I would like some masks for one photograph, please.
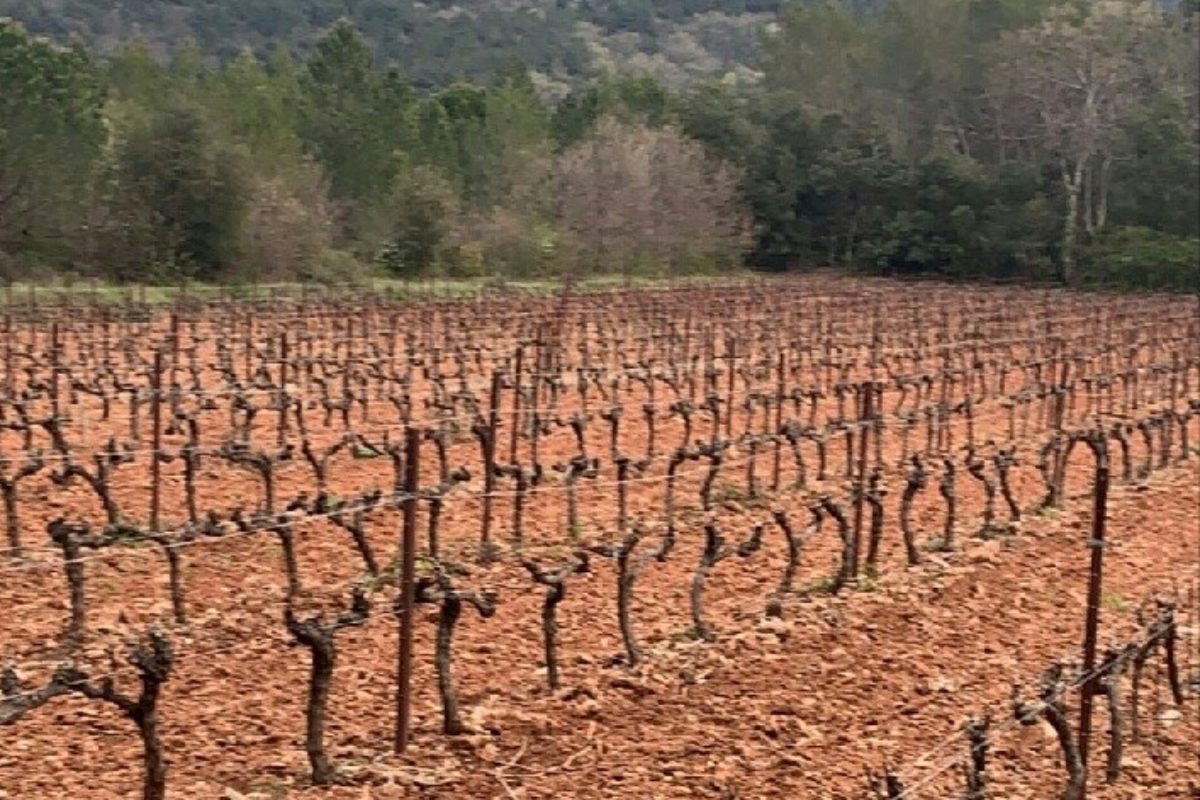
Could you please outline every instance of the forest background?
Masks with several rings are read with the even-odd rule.
[[[673,276],[752,267],[771,270],[829,267],[876,274],[914,274],[1194,291],[1200,286],[1200,3],[1123,0],[614,0],[432,0],[211,0],[196,3],[0,0],[0,279],[163,283],[304,281],[355,282],[369,277],[536,278],[606,274]]]

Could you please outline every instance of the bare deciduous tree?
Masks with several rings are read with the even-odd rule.
[[[1161,71],[1156,54],[1161,51],[1166,29],[1162,13],[1151,3],[1125,0],[1100,0],[1083,4],[1065,4],[1051,8],[1041,24],[1004,35],[996,46],[996,64],[989,77],[989,91],[998,119],[998,128],[1006,145],[1026,149],[1025,144],[1056,159],[1067,199],[1061,248],[1063,280],[1073,281],[1077,238],[1081,227],[1090,235],[1105,227],[1111,169],[1121,126],[1147,85],[1144,79]]]
[[[595,269],[629,269],[639,263],[650,262],[673,267],[696,257],[728,264],[745,250],[749,228],[746,212],[738,205],[738,176],[732,167],[708,155],[702,146],[671,127],[653,129],[608,118],[601,120],[591,136],[563,153],[557,165],[560,216],[565,230],[573,237],[581,263]]]

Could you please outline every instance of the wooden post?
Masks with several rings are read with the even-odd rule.
[[[733,336],[727,339],[726,357],[728,366],[727,399],[727,403],[725,419],[725,435],[728,440],[732,434],[732,421],[735,406],[734,401],[735,380],[736,374],[735,366],[736,358],[736,340]]]
[[[254,348],[254,324],[253,315],[247,311],[246,321],[244,359],[244,378],[246,382],[250,382],[252,374],[252,355]]]
[[[409,426],[405,432],[406,442],[402,540],[400,557],[401,565],[399,577],[399,641],[397,697],[397,715],[394,744],[394,750],[397,755],[404,753],[408,745],[411,714],[411,670],[412,654],[415,556],[419,479],[419,462],[420,430]]]
[[[11,311],[5,314],[5,373],[6,395],[8,399],[14,396],[15,385],[13,373],[13,321]],[[7,285],[11,291],[11,282]]]
[[[535,351],[534,366],[531,376],[531,385],[532,393],[531,402],[532,416],[536,419],[537,410],[540,398],[541,379],[544,369],[543,365],[544,357],[544,341],[543,336],[544,324],[539,322],[537,326],[537,332],[534,345]]]
[[[518,345],[515,361],[514,384],[514,395],[511,420],[509,463],[516,463],[518,433],[521,426],[520,414],[521,410],[521,392],[524,346]]]
[[[153,533],[159,532],[160,524],[161,494],[161,463],[160,454],[162,443],[162,350],[156,347],[154,355],[151,382],[152,448],[150,454],[151,491],[150,506],[150,528]]]
[[[486,546],[490,540],[490,535],[495,477],[493,470],[495,462],[497,438],[497,419],[500,405],[502,380],[500,372],[496,370],[492,377],[489,402],[489,413],[484,456],[484,489],[481,530],[481,545]]]
[[[689,402],[694,404],[696,397],[696,384],[695,365],[692,364],[691,343],[692,321],[692,314],[690,310],[685,317],[683,339],[683,352],[682,363],[688,379]]]
[[[781,436],[786,374],[787,362],[786,350],[781,348],[778,359],[778,365],[777,384],[775,398],[775,421],[773,435],[775,440],[774,447],[772,477],[772,491],[779,491],[781,475],[781,457],[782,443]]]
[[[279,347],[280,368],[279,373],[280,389],[278,398],[279,408],[277,438],[278,444],[281,448],[286,443],[288,428],[288,394],[286,385],[288,377],[288,359],[289,355],[287,330],[280,332]]]
[[[1102,588],[1103,553],[1105,546],[1107,499],[1109,487],[1109,464],[1107,439],[1102,432],[1095,432],[1088,441],[1096,459],[1095,478],[1093,492],[1093,513],[1091,537],[1088,543],[1091,551],[1087,607],[1085,626],[1083,675],[1087,676],[1081,692],[1079,746],[1081,759],[1086,766],[1091,732],[1093,698],[1099,691],[1099,683],[1095,675],[1098,629]]]
[[[60,349],[59,327],[56,320],[51,326],[51,341],[50,345],[51,363],[51,378],[50,393],[53,417],[57,419],[60,413],[59,386],[60,356],[59,347]]]
[[[395,368],[395,361],[397,349],[396,344],[398,325],[398,314],[393,311],[390,315],[388,325],[388,362],[389,368],[394,374]]]
[[[169,381],[172,388],[176,388],[177,378],[177,371],[179,364],[180,338],[180,330],[179,319],[177,313],[172,311],[170,315],[170,325],[169,329],[170,333],[171,359],[170,366]]]
[[[853,546],[849,577],[854,578],[858,577],[861,548],[863,515],[866,486],[866,468],[869,432],[869,422],[872,417],[873,384],[868,381],[860,385],[860,406],[858,438],[859,449],[855,483],[854,504],[854,521]]]

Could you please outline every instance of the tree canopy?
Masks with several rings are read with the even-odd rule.
[[[666,83],[649,71],[582,77],[554,88],[534,66],[509,57],[433,86],[387,55],[378,38],[404,15],[383,1],[355,4],[353,19],[316,4],[285,4],[277,12],[320,30],[302,50],[281,34],[216,62],[201,41],[161,53],[152,41],[115,37],[101,57],[35,37],[17,22],[0,21],[0,263],[10,275],[62,271],[128,280],[291,278],[341,280],[364,274],[529,275],[601,270],[672,271],[721,268],[741,262],[764,269],[828,267],[888,274],[927,274],[1189,289],[1200,287],[1200,111],[1196,8],[1133,0],[879,0],[867,3],[795,0],[761,29],[760,78]],[[767,14],[770,4],[683,1],[670,3],[572,3],[559,10],[630,30],[717,13]],[[463,8],[448,3],[424,5],[448,22],[464,17]],[[390,21],[363,33],[362,18]]]

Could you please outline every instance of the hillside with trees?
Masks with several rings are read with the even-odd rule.
[[[100,55],[108,55],[130,40],[142,39],[159,59],[166,59],[182,47],[195,47],[204,57],[225,61],[248,49],[264,58],[281,46],[300,59],[309,56],[326,30],[341,18],[357,26],[380,64],[398,67],[419,89],[442,87],[459,80],[485,80],[516,62],[528,67],[535,81],[549,92],[561,92],[573,81],[628,67],[674,84],[707,77],[753,77],[758,31],[778,10],[779,0],[477,0],[359,0],[211,0],[201,3],[128,0],[118,3],[89,0],[49,3],[38,0],[0,0],[0,15],[22,22],[29,31],[65,42],[75,39]]]
[[[297,54],[264,38],[222,60],[211,59],[202,42],[165,53],[123,28],[97,55],[81,45],[64,47],[34,36],[18,23],[0,23],[0,268],[11,278],[64,274],[122,280],[352,280],[365,275],[548,276],[602,272],[677,274],[748,264],[769,269],[829,266],[856,271],[1185,288],[1200,287],[1197,5],[1110,0],[889,0],[879,3],[792,2],[761,35],[758,80],[665,82],[652,74],[577,75],[550,93],[536,64],[498,63],[471,77],[436,86],[417,79],[350,20],[312,18],[313,44]],[[566,5],[574,27],[585,10],[596,27],[611,31],[618,5]],[[716,4],[656,4],[655,19],[697,20]]]

